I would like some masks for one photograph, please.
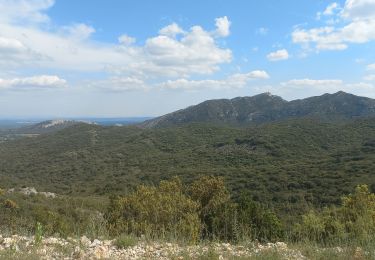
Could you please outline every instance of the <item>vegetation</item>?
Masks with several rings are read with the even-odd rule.
[[[375,243],[375,194],[369,192],[367,185],[361,185],[356,188],[354,193],[343,197],[341,207],[336,207],[326,208],[319,212],[312,211],[302,216],[302,222],[296,226],[296,237],[305,239],[316,242],[322,242],[326,244],[339,244],[348,243],[352,244],[355,241],[360,244]]]
[[[95,125],[75,124],[62,130],[0,143],[0,221],[1,232],[9,234],[24,233],[35,235],[35,245],[45,236],[56,235],[64,237],[85,235],[91,238],[114,238],[119,249],[131,246],[140,238],[192,243],[222,241],[237,243],[256,240],[262,242],[281,241],[331,247],[344,245],[365,247],[373,247],[375,240],[375,181],[374,177],[375,161],[375,118],[364,118],[327,121],[322,119],[296,118],[271,123],[242,127],[197,123],[161,128],[145,129],[133,126],[127,127],[103,127]],[[40,194],[25,195],[8,189],[34,186],[40,191],[56,192],[57,198],[50,198]]]
[[[375,100],[364,97],[360,97],[340,91],[333,94],[326,94],[319,96],[295,100],[289,102],[269,93],[265,93],[249,97],[238,97],[231,99],[208,100],[196,105],[144,122],[141,126],[150,128],[183,125],[191,123],[213,123],[242,126],[246,126],[268,122],[272,122],[294,118],[313,117],[331,121],[334,120],[351,119],[354,117],[360,117],[375,116]]]
[[[14,192],[15,193],[6,193],[0,196],[0,233],[4,235],[15,234],[21,234],[34,235],[36,240],[43,236],[47,236],[58,235],[64,237],[71,235],[79,235],[84,234],[92,238],[99,237],[108,236],[103,214],[108,204],[106,198],[90,198],[65,196],[60,196],[57,198],[47,198],[42,195],[25,195]]]
[[[11,208],[6,206],[5,202],[9,200],[7,194],[1,195],[2,205],[0,224],[3,234],[5,227],[9,227],[8,233],[17,233],[28,232],[29,226],[29,234],[34,234],[36,246],[40,243],[43,236],[47,235],[72,236],[87,235],[92,238],[101,237],[115,238],[117,247],[122,248],[129,247],[137,243],[138,238],[154,240],[173,241],[196,243],[204,241],[227,241],[233,243],[240,243],[244,241],[255,241],[266,242],[285,241],[291,243],[329,247],[340,246],[370,248],[375,244],[375,194],[370,192],[366,185],[358,185],[354,193],[343,196],[341,205],[327,207],[320,209],[311,209],[308,213],[300,215],[294,219],[294,223],[283,223],[274,211],[252,200],[250,195],[242,194],[237,201],[233,200],[221,177],[205,176],[188,185],[182,183],[177,177],[167,181],[161,181],[158,186],[140,186],[132,193],[122,196],[113,196],[108,204],[102,204],[101,212],[105,213],[103,219],[91,219],[94,212],[89,203],[82,201],[81,207],[77,212],[73,210],[74,206],[62,210],[63,199],[44,199],[44,214],[40,214],[38,203],[42,199],[37,195],[27,196],[23,195],[18,197],[13,194],[13,199],[19,201],[20,206]],[[83,211],[85,216],[76,215],[79,211]],[[30,223],[36,223],[34,227],[30,228]],[[71,199],[72,204],[78,203]]]
[[[351,192],[359,183],[367,184],[371,189],[375,187],[373,175],[375,167],[375,120],[371,119],[326,123],[315,120],[301,119],[244,128],[204,125],[193,125],[161,129],[141,129],[134,127],[103,127],[91,125],[78,125],[53,133],[0,144],[0,180],[4,189],[31,185],[41,191],[48,191],[69,196],[104,196],[128,194],[141,184],[154,185],[161,180],[179,176],[183,182],[192,183],[201,175],[222,176],[227,184],[234,200],[238,199],[242,191],[248,191],[254,200],[268,206],[286,218],[298,212],[306,212],[312,207],[321,207],[340,204],[340,197]]]
[[[131,247],[136,245],[138,241],[137,240],[134,236],[129,235],[125,234],[121,234],[120,236],[116,238],[115,243],[116,246],[121,249]]]
[[[43,228],[41,223],[39,222],[37,222],[35,228],[35,244],[38,245],[41,243],[43,236]]]
[[[170,181],[162,181],[158,187],[151,187],[141,186],[133,193],[127,196],[112,199],[109,207],[109,211],[107,215],[109,228],[109,231],[114,234],[122,233],[133,234],[137,236],[145,235],[150,238],[169,238],[173,237],[180,238],[185,238],[194,242],[198,240],[199,224],[198,211],[198,204],[183,194],[183,187],[180,180],[175,179]]]

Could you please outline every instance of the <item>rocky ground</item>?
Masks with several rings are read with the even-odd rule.
[[[70,238],[64,239],[51,237],[43,238],[37,243],[35,237],[19,236],[16,235],[8,237],[4,237],[0,235],[0,259],[310,259],[310,257],[306,256],[299,250],[288,247],[288,245],[282,242],[262,244],[255,243],[251,243],[240,245],[233,245],[225,243],[213,243],[205,245],[180,245],[172,243],[142,242],[138,242],[133,245],[124,245],[126,248],[120,248],[115,240],[91,240],[84,236],[78,239]],[[330,259],[330,256],[338,256],[343,252],[342,248],[330,249],[330,254],[320,254],[323,258],[318,259]],[[362,250],[358,249],[352,253],[353,259],[366,259]]]

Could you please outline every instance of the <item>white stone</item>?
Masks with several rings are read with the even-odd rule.
[[[90,247],[96,247],[101,245],[103,243],[97,239],[95,239],[90,245]]]
[[[86,236],[82,236],[80,240],[81,245],[85,247],[89,247],[91,243],[90,238],[89,240]]]

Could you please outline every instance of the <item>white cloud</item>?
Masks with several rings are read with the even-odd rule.
[[[125,34],[121,35],[118,39],[119,43],[124,45],[127,46],[134,44],[136,41],[137,40],[133,37],[129,36]]]
[[[215,32],[217,36],[221,37],[225,37],[229,36],[230,32],[230,27],[231,23],[228,19],[227,16],[223,16],[225,17],[216,18],[215,20],[216,28],[217,28]]]
[[[334,5],[329,6],[326,10],[328,15],[331,11],[335,19],[340,22],[341,26],[326,26],[308,29],[303,29],[298,27],[293,31],[292,36],[293,42],[301,45],[306,50],[314,49],[318,51],[323,50],[343,50],[347,49],[349,44],[363,44],[375,40],[375,0],[347,0],[344,7],[341,12],[335,12],[333,11],[339,7],[332,8]],[[327,24],[333,24],[328,21]]]
[[[43,12],[54,5],[55,0],[0,0],[0,7],[1,13],[0,20],[1,22],[16,23],[34,23],[49,22],[49,17]]]
[[[269,30],[270,29],[263,27],[261,27],[257,29],[256,32],[257,34],[262,35],[263,35],[263,36],[268,34]]]
[[[21,42],[15,39],[12,39],[0,37],[0,51],[18,52],[21,52],[25,50],[26,48]]]
[[[241,73],[231,75],[225,79],[219,80],[189,80],[185,79],[169,80],[160,84],[159,83],[159,87],[165,89],[191,90],[212,89],[225,89],[242,88],[246,86],[249,81],[258,79],[262,80],[269,78],[268,72],[258,70],[245,73],[241,74]]]
[[[375,1],[373,0],[347,0],[345,4],[345,6],[341,15],[345,18],[353,20],[374,19],[375,17]]]
[[[366,75],[364,78],[365,81],[375,81],[375,74],[370,74],[372,75]]]
[[[289,54],[287,50],[285,49],[280,49],[282,50],[278,50],[274,52],[272,52],[267,55],[267,59],[271,61],[275,61],[286,60],[289,58]]]
[[[339,4],[335,2],[331,4],[324,10],[323,15],[329,16],[334,14],[337,9],[339,8]]]
[[[205,80],[191,80],[183,78],[172,80],[167,80],[160,83],[147,83],[141,79],[133,77],[114,77],[106,80],[91,82],[89,85],[94,88],[113,91],[119,92],[136,91],[147,91],[153,89],[195,90],[208,89],[226,89],[241,88],[247,85],[249,81],[258,80],[264,80],[269,78],[268,72],[261,70],[255,70],[247,73],[239,73],[231,75],[224,79],[218,80],[213,80],[209,79]]]
[[[302,44],[305,49],[310,48],[310,44],[314,42],[316,50],[343,50],[347,48],[347,44],[342,42],[338,34],[334,34],[335,28],[333,27],[322,27],[318,28],[314,28],[309,30],[300,29],[296,29],[292,34],[292,38],[294,43]]]
[[[21,65],[27,65],[34,64],[39,61],[43,60],[43,56],[35,52],[34,52],[28,48],[20,41],[14,38],[10,38],[0,37],[0,69],[5,70],[17,67]]]
[[[149,88],[146,83],[142,80],[134,77],[112,77],[112,78],[105,80],[92,82],[90,85],[91,87],[100,88],[98,89],[108,90],[116,92],[126,92],[133,91],[148,90]]]
[[[252,71],[246,74],[234,74],[237,75],[245,75],[247,79],[268,79],[270,77],[266,71],[260,70],[254,70],[256,71]]]
[[[375,71],[375,63],[367,65],[366,69],[369,71]]]
[[[66,31],[67,31],[69,37],[71,37],[75,39],[82,40],[88,39],[95,31],[96,30],[92,27],[82,23],[78,23],[70,26],[66,26],[62,28]]]
[[[361,82],[357,83],[347,83],[342,80],[338,79],[312,79],[307,78],[303,79],[293,79],[286,82],[281,82],[279,87],[268,87],[267,90],[278,95],[284,96],[290,99],[303,98],[319,95],[326,93],[334,93],[340,91],[344,91],[350,93],[357,94],[355,95],[371,96],[375,97],[375,85]]]
[[[66,80],[62,79],[57,76],[49,75],[42,75],[40,76],[36,76],[20,78],[6,79],[0,79],[0,89],[26,89],[37,88],[44,89],[51,88],[62,87],[66,85]]]
[[[177,24],[175,23],[173,23],[163,28],[159,31],[159,34],[162,35],[173,37],[177,36],[176,35],[185,33],[183,29]]]
[[[25,23],[24,21],[48,21],[45,11],[53,5],[54,1],[40,0],[0,0],[0,5],[2,12],[0,20],[0,67],[4,68],[17,66],[21,68],[27,68],[26,60],[32,62],[33,66],[41,69],[54,69],[71,71],[106,72],[121,77],[133,77],[145,79],[165,77],[190,77],[196,74],[211,74],[219,70],[221,64],[228,63],[232,60],[232,53],[230,49],[220,47],[213,36],[219,36],[223,37],[229,34],[230,23],[227,17],[217,18],[216,23],[217,29],[215,33],[207,31],[199,26],[194,26],[185,32],[176,23],[161,29],[158,36],[146,39],[145,45],[133,45],[135,39],[125,34],[119,37],[119,44],[96,42],[89,36],[96,31],[93,27],[80,23],[58,28],[54,26],[40,26],[36,24]],[[16,48],[22,49],[23,55],[18,54],[9,55],[10,51],[5,51],[5,47],[12,48],[12,53],[16,53]],[[22,14],[17,19],[18,9]],[[176,34],[183,34],[177,39]]]
[[[136,70],[142,70],[153,73],[177,77],[187,77],[192,74],[210,74],[220,69],[217,65],[230,62],[232,58],[231,50],[218,47],[211,35],[200,26],[193,26],[181,39],[177,39],[163,35],[148,39],[143,49],[145,55],[144,58],[147,58],[144,63],[140,63]]]
[[[323,88],[327,87],[334,86],[342,85],[343,81],[334,79],[332,80],[317,80],[305,78],[306,79],[295,79],[285,82],[281,83],[282,86],[306,86],[318,88]]]

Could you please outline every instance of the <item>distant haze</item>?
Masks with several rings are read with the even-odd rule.
[[[70,120],[82,121],[86,122],[90,122],[105,126],[116,125],[127,125],[134,124],[142,122],[146,120],[152,119],[152,117],[128,117],[124,118],[64,118]],[[17,128],[36,124],[48,120],[55,118],[17,118],[13,119],[0,119],[0,129],[3,128],[9,129],[10,128]]]

